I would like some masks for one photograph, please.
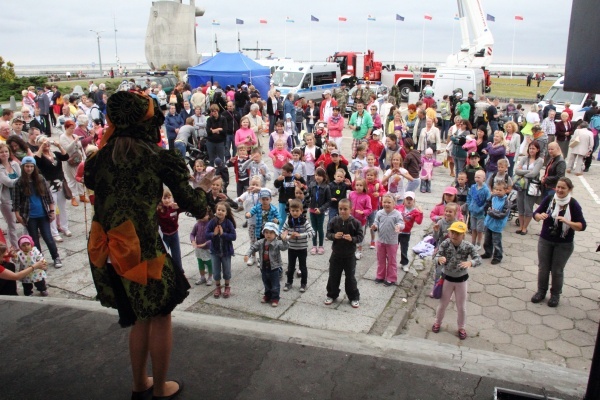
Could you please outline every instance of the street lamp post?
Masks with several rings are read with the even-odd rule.
[[[104,31],[98,31],[90,29],[90,31],[95,33],[97,36],[97,42],[98,52],[99,62],[100,74],[100,78],[102,78],[103,74],[102,63],[101,59],[100,40],[100,33]]]

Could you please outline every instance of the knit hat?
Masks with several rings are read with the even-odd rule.
[[[262,231],[263,233],[266,229],[267,230],[274,232],[277,235],[279,235],[279,229],[278,225],[272,222],[267,222],[263,228]]]
[[[31,236],[27,235],[22,235],[18,240],[18,246],[20,246],[23,242],[27,242],[33,246],[34,246],[34,242]]]
[[[425,155],[429,155],[429,156],[433,155],[433,150],[431,148],[427,148],[425,152]]]

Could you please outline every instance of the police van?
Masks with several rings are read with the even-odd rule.
[[[340,86],[341,75],[338,63],[329,63],[325,62],[319,63],[310,63],[295,63],[278,67],[278,69],[274,71],[271,79],[276,89],[278,89],[284,98],[290,93],[294,93],[298,97],[302,97],[308,100],[320,101],[325,90],[332,90]]]

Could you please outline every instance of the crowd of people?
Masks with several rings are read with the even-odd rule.
[[[449,272],[456,257],[437,253],[445,239],[457,245],[459,235],[471,234],[463,253],[473,256],[473,266],[480,262],[488,257],[494,265],[503,259],[502,234],[511,211],[519,216],[517,234],[526,235],[532,219],[545,221],[539,249],[552,243],[572,244],[573,231],[586,229],[582,213],[574,198],[566,206],[563,199],[570,196],[572,183],[565,175],[586,173],[599,140],[591,120],[598,112],[597,104],[591,102],[580,124],[573,121],[569,106],[555,122],[556,107],[552,104],[541,110],[535,105],[526,113],[511,100],[502,108],[497,100],[480,97],[476,103],[473,92],[463,99],[449,94],[437,105],[428,86],[421,101],[408,105],[404,114],[393,92],[381,103],[366,82],[353,92],[354,111],[345,119],[348,91],[345,86],[324,93],[319,104],[271,89],[264,97],[250,84],[243,82],[223,87],[215,81],[194,89],[181,81],[168,95],[156,82],[128,89],[154,99],[165,120],[156,143],[186,158],[191,148],[204,146],[208,159],[194,159],[189,181],[194,188],[209,174],[216,176],[207,195],[209,210],[196,224],[189,237],[196,252],[200,276],[196,284],[215,285],[214,298],[231,296],[231,259],[236,232],[232,210],[244,211],[251,244],[245,263],[260,266],[266,288],[262,301],[277,307],[280,299],[279,279],[286,275],[283,291],[293,290],[294,275],[300,278],[300,292],[307,291],[307,257],[324,255],[324,240],[333,241],[326,305],[338,298],[341,275],[346,274],[346,294],[353,307],[359,307],[360,296],[354,276],[357,259],[361,260],[366,247],[377,252],[377,282],[390,287],[398,282],[396,254],[400,248],[400,267],[408,271],[410,234],[414,224],[422,224],[424,211],[417,204],[417,192],[426,197],[432,190],[432,181],[443,164],[456,181],[444,190],[441,202],[430,212],[436,245],[437,278],[452,282],[466,282],[468,275]],[[54,86],[24,91],[21,113],[4,110],[0,131],[0,162],[1,210],[7,226],[8,253],[19,248],[19,234],[27,234],[40,251],[39,235],[44,239],[57,268],[63,266],[55,244],[70,236],[67,203],[90,202],[82,182],[84,162],[104,145],[103,137],[110,125],[106,117],[108,98],[104,85],[90,83],[89,94],[77,99],[61,95]],[[182,210],[167,189],[156,211],[162,237],[176,267],[182,271],[177,219]],[[554,257],[540,257],[540,270],[551,271],[554,280],[549,305],[558,305],[567,250]],[[539,290],[531,300],[537,302],[546,297],[548,274],[540,273]],[[235,177],[235,195],[229,197],[230,167]],[[279,251],[289,251],[286,274]],[[343,140],[351,140],[350,152],[342,151]],[[451,228],[456,221],[467,223],[469,228]],[[59,141],[51,139],[52,127],[60,133]],[[436,324],[440,325],[443,312],[440,308]],[[350,129],[351,137],[344,138],[344,129]],[[459,330],[464,328],[464,318],[459,318]]]

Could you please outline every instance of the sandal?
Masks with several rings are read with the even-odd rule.
[[[465,340],[467,338],[467,334],[465,330],[466,329],[459,329],[458,332],[458,336],[460,340]]]
[[[432,327],[432,332],[434,333],[438,333],[440,330],[441,325],[437,323],[434,323]]]

